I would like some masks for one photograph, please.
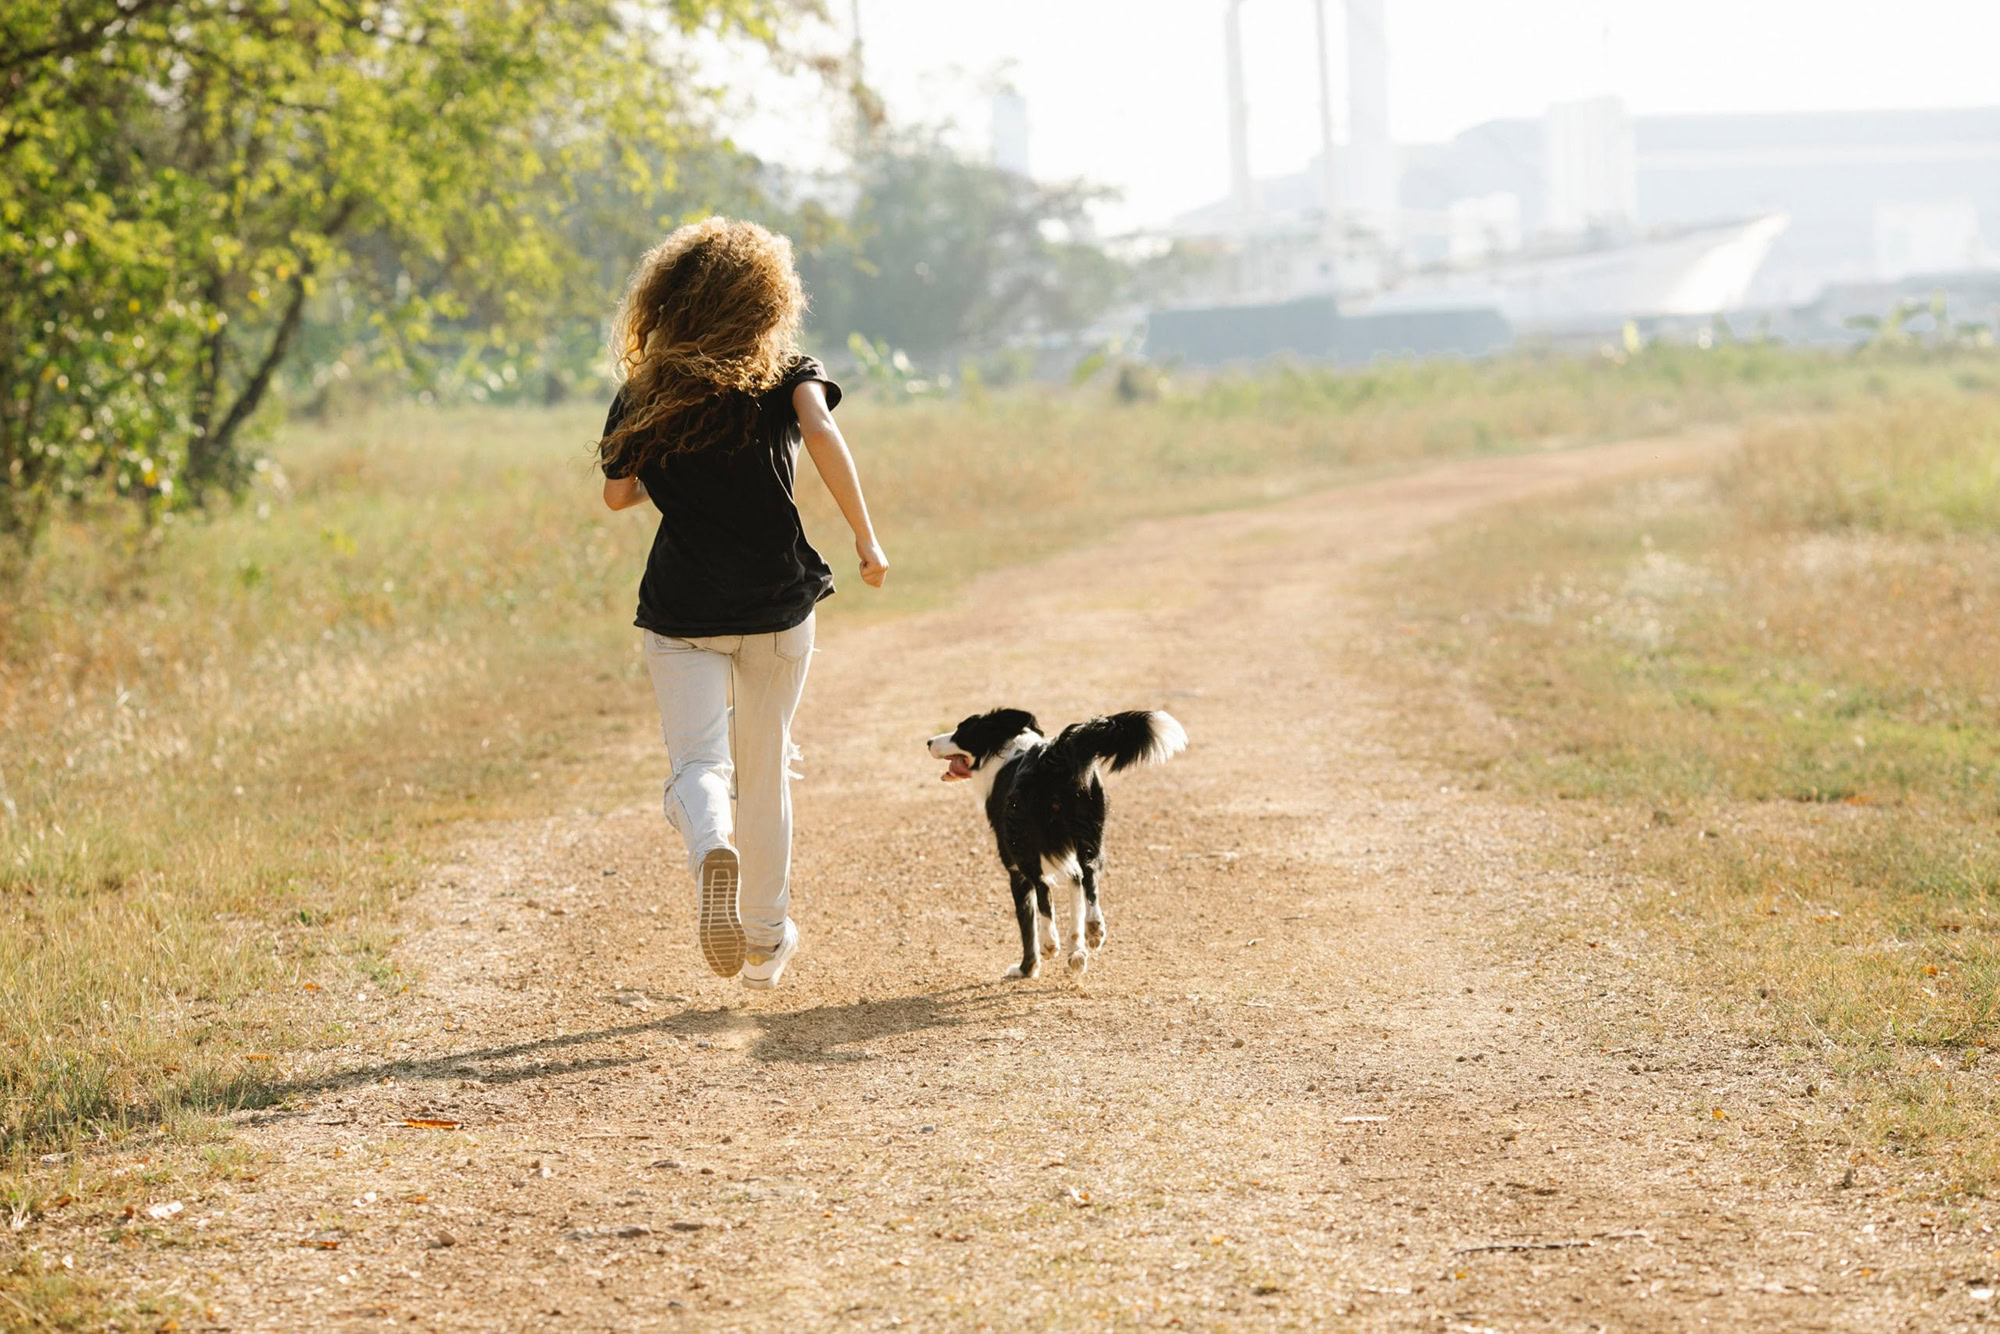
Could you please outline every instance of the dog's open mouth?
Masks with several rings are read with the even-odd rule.
[[[947,770],[941,777],[942,781],[948,782],[968,780],[972,775],[972,768],[968,757],[963,754],[957,754],[950,757]]]

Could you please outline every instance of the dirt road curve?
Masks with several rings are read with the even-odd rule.
[[[602,757],[630,794],[617,810],[483,830],[417,906],[428,925],[403,947],[409,995],[349,1009],[365,1027],[336,1060],[300,1073],[302,1108],[258,1116],[240,1131],[259,1173],[192,1201],[169,1223],[187,1242],[104,1255],[129,1278],[194,1296],[186,1329],[1079,1329],[1097,1327],[1413,1329],[1942,1329],[1978,1322],[1993,1304],[1977,1219],[1939,1222],[1871,1164],[1841,1189],[1848,1157],[1802,1123],[1801,1075],[1695,1029],[1635,929],[1619,925],[1617,878],[1564,872],[1585,820],[1468,791],[1415,757],[1438,726],[1366,665],[1397,648],[1393,619],[1359,601],[1354,573],[1483,505],[1695,457],[1709,441],[1657,442],[1460,464],[1260,509],[1146,525],[1096,548],[983,580],[944,613],[823,635],[803,716],[796,910],[806,945],[783,990],[760,996],[706,975],[692,942],[692,908],[654,795],[661,766],[646,695],[634,693],[631,739]],[[943,785],[918,740],[975,707],[1030,706],[1051,724],[1115,707],[1166,706],[1194,741],[1172,765],[1113,780],[1105,954],[1080,986],[1058,966],[1031,983],[1002,983],[1015,938],[1001,877],[966,789]],[[463,1122],[459,1131],[399,1126],[406,1116]],[[1562,922],[1601,923],[1595,945]]]

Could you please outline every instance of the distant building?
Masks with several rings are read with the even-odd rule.
[[[1447,209],[1447,258],[1455,265],[1469,265],[1517,251],[1523,246],[1523,237],[1520,198],[1511,191],[1452,200]]]
[[[1340,208],[1359,229],[1389,240],[1400,233],[1396,153],[1389,131],[1389,60],[1386,39],[1385,0],[1345,0],[1347,23],[1349,113],[1349,138],[1344,151],[1335,157]]]
[[[1971,198],[1879,203],[1874,208],[1875,277],[1891,281],[1928,274],[1959,273],[1995,266],[1995,257],[1985,244],[1977,206]]]
[[[1445,315],[1488,309],[1517,332],[1569,336],[1621,327],[1628,320],[1699,319],[1744,308],[1757,272],[1790,220],[1782,209],[1751,209],[1727,215],[1687,213],[1649,226],[1642,217],[1637,128],[1618,98],[1556,104],[1542,120],[1486,125],[1437,150],[1410,150],[1391,225],[1380,226],[1341,193],[1328,226],[1323,169],[1261,184],[1253,212],[1219,203],[1177,219],[1176,231],[1217,243],[1216,260],[1180,297],[1190,307],[1262,306],[1287,309],[1299,298],[1332,294],[1344,316]],[[1932,222],[1923,235],[1934,250],[1942,224]]]
[[[1544,120],[1544,230],[1573,235],[1594,230],[1630,228],[1637,219],[1637,158],[1633,124],[1619,98],[1607,97],[1553,105]]]
[[[1393,146],[1387,135],[1388,59],[1382,18],[1386,0],[1346,0],[1349,119],[1348,142],[1336,146],[1331,127],[1332,88],[1325,57],[1326,0],[1315,3],[1321,86],[1321,152],[1304,171],[1269,181],[1252,177],[1248,152],[1249,99],[1242,59],[1241,0],[1227,0],[1224,31],[1231,194],[1173,220],[1167,234],[1201,243],[1207,263],[1150,322],[1149,346],[1196,360],[1284,353],[1330,359],[1475,351],[1490,346],[1497,329],[1539,337],[1587,338],[1641,321],[1650,327],[1706,330],[1714,317],[1748,315],[1795,338],[1847,339],[1850,308],[1904,302],[1909,284],[1931,285],[1980,318],[1990,276],[1999,272],[2000,172],[2000,110],[1633,117],[1615,96],[1555,104],[1542,117],[1486,121],[1441,144]]]
[[[1924,270],[1987,269],[2000,263],[2000,107],[1959,110],[1633,117],[1635,223],[1640,227],[1708,222],[1781,209],[1792,221],[1761,267],[1745,299],[1752,306],[1794,305],[1814,300],[1828,285],[1895,280]],[[1552,199],[1546,157],[1552,137],[1545,121],[1522,118],[1485,122],[1442,144],[1403,147],[1401,201],[1407,210],[1448,210],[1454,200],[1505,193],[1519,196],[1523,226],[1531,235],[1560,227],[1573,215],[1565,200]]]
[[[993,166],[1025,177],[1030,174],[1028,105],[1020,94],[1010,89],[1003,89],[993,95],[991,103],[991,149]]]

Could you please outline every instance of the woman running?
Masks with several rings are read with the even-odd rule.
[[[643,258],[618,311],[613,344],[620,386],[598,444],[606,505],[618,511],[651,499],[661,516],[640,588],[637,615],[669,757],[664,810],[685,841],[696,882],[699,946],[713,972],[758,989],[776,987],[800,940],[789,914],[791,728],[813,650],[815,605],[834,591],[831,570],[803,533],[793,484],[801,442],[853,532],[863,582],[880,588],[889,565],[873,529],[850,452],[831,414],[842,392],[796,344],[805,302],[787,239],[753,223],[711,218],[676,230]]]

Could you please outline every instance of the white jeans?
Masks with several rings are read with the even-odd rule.
[[[686,841],[691,871],[717,846],[735,846],[740,858],[739,910],[746,939],[752,947],[772,947],[781,942],[788,909],[792,811],[789,790],[792,719],[799,703],[813,645],[814,616],[784,632],[680,639],[644,632],[644,653],[659,705],[671,772],[664,789],[664,813]],[[729,695],[734,682],[734,737],[732,746]],[[734,819],[729,802],[738,797]]]

